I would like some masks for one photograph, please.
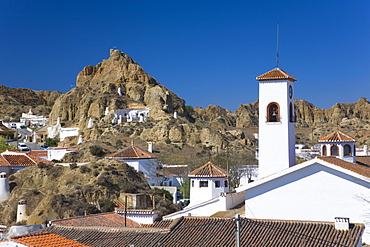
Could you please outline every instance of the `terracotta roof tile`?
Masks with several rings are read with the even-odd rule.
[[[29,152],[29,156],[30,155],[37,157],[47,157],[48,155],[48,151],[46,150],[32,150]]]
[[[122,228],[118,230],[100,229],[86,229],[57,226],[53,226],[39,231],[49,231],[85,244],[91,246],[108,246],[112,247],[119,246],[211,246],[235,246],[235,224],[233,219],[227,218],[201,217],[181,217],[166,225],[167,229],[142,228],[137,230]],[[364,224],[350,224],[350,229],[346,231],[336,230],[333,222],[293,221],[277,220],[242,219],[240,239],[243,246],[288,246],[313,247],[342,246],[357,246],[361,238],[364,228]]]
[[[152,158],[156,158],[158,157],[149,152],[145,151],[138,147],[133,145],[130,146],[124,149],[118,151],[112,154],[105,156],[107,158],[135,158],[133,159],[140,158],[147,158],[145,159]]]
[[[98,227],[96,226],[103,227],[141,227],[140,224],[130,219],[126,218],[126,222],[124,216],[113,212],[108,213],[94,214],[85,216],[81,216],[70,218],[52,221],[52,225],[66,226],[89,227]]]
[[[36,165],[35,162],[26,155],[2,155],[2,156],[7,162],[10,166],[31,166]]]
[[[331,156],[321,156],[317,158],[327,162],[338,166],[351,171],[355,172],[359,174],[370,178],[370,156],[362,156],[356,157],[356,163],[348,162],[338,158]]]
[[[330,135],[325,136],[318,140],[320,142],[356,142],[356,140],[352,137],[340,131],[335,131],[329,134]]]
[[[84,244],[83,244],[56,234],[46,232],[41,234],[33,235],[16,237],[12,237],[11,240],[18,243],[28,246],[37,247],[63,247],[67,246],[72,247],[84,247],[89,246]]]
[[[209,162],[207,163],[201,167],[196,169],[188,174],[188,176],[193,176],[210,177],[220,177],[229,176],[230,174],[226,171],[214,165],[213,163]]]
[[[295,82],[297,79],[287,73],[279,68],[275,68],[255,78],[259,81],[274,80],[280,80],[284,79]]]

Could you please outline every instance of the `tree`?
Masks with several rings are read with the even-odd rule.
[[[11,146],[12,145],[7,144],[4,138],[5,137],[0,136],[0,152],[3,152],[9,149],[15,149],[15,147]]]

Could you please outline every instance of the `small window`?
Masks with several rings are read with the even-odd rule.
[[[215,187],[217,188],[221,187],[221,185],[220,181],[215,181]]]
[[[208,187],[208,181],[200,181],[199,186],[200,187]]]
[[[338,155],[338,146],[337,145],[333,145],[331,148],[331,155]]]
[[[224,187],[228,187],[228,181],[226,179],[224,182]]]
[[[351,149],[350,145],[346,144],[344,147],[344,156],[351,156],[352,155],[351,150]]]
[[[327,155],[327,150],[325,144],[322,148],[322,155],[325,156]]]
[[[267,122],[278,122],[280,121],[279,110],[279,105],[276,103],[270,103],[267,107]]]
[[[191,185],[192,183],[192,187],[194,187],[194,181],[192,181]]]

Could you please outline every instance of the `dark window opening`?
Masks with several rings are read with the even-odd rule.
[[[350,145],[346,144],[344,147],[344,156],[351,156],[352,155],[351,150],[351,149]]]
[[[338,155],[338,147],[335,145],[334,144],[331,148],[331,155]]]
[[[192,187],[194,187],[194,181],[192,181]]]
[[[294,113],[293,105],[290,101],[289,112],[289,116],[290,122],[295,122],[295,118]]]
[[[224,182],[224,187],[228,187],[228,181],[226,179]]]
[[[199,186],[200,187],[208,187],[208,181],[200,181]]]
[[[322,155],[325,156],[327,155],[327,150],[326,146],[323,146],[322,149]]]
[[[215,181],[215,187],[217,188],[221,187],[221,185],[220,181]]]

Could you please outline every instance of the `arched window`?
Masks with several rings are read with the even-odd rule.
[[[277,103],[273,102],[274,103],[270,103],[267,107],[267,122],[278,122],[280,121],[279,106]]]
[[[344,147],[344,156],[351,156],[352,154],[350,145],[346,144]]]
[[[338,155],[338,146],[336,145],[332,145],[331,148],[331,155]]]
[[[325,145],[323,145],[322,150],[322,156],[327,156],[327,149]]]

